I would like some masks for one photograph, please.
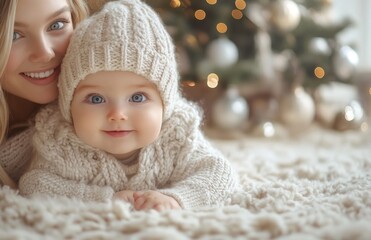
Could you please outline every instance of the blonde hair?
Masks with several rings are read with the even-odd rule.
[[[89,10],[88,6],[84,0],[68,0],[71,12],[73,24],[75,26],[89,15]]]
[[[0,80],[2,76],[3,76],[10,52],[12,44],[13,38],[15,16],[17,4],[18,0],[7,0],[5,1],[0,1],[0,68]],[[6,99],[2,88],[0,83],[0,145],[5,138],[6,134],[8,130],[9,118],[9,111]],[[69,5],[71,10],[72,21],[74,26],[88,16],[89,10],[87,5],[84,0],[68,0]],[[11,186],[14,185],[8,180],[12,181],[0,165],[0,178],[4,183]]]
[[[86,0],[87,4],[89,8],[89,10],[91,14],[95,13],[101,9],[105,3],[109,1],[110,0]]]
[[[9,56],[12,43],[14,26],[15,14],[17,4],[17,0],[10,0],[8,1],[1,1],[0,4],[0,52],[3,54],[0,54],[0,76],[2,76],[4,72]],[[6,133],[8,125],[8,120],[9,114],[6,100],[2,89],[0,84],[0,144],[2,141]]]

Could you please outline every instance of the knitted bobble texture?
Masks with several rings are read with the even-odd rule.
[[[74,91],[80,81],[82,81],[87,75],[101,71],[129,71],[140,75],[155,83],[162,97],[164,108],[164,119],[166,120],[171,114],[175,103],[179,97],[178,74],[173,42],[165,28],[160,18],[154,10],[143,2],[135,0],[133,1],[122,0],[109,2],[98,12],[78,25],[72,38],[62,65],[59,83],[60,95],[59,104],[64,118],[71,122],[70,111],[70,105]]]

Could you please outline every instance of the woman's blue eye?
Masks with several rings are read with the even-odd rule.
[[[103,103],[105,102],[104,98],[98,95],[92,95],[91,97],[90,95],[88,99],[90,103],[95,104]]]
[[[54,23],[49,27],[49,30],[58,30],[63,28],[65,23],[61,21],[58,21]]]
[[[132,102],[142,102],[146,100],[147,99],[145,95],[144,97],[144,94],[140,93],[135,93],[137,94],[133,94],[130,100]]]
[[[14,41],[20,38],[22,36],[17,32],[13,32],[13,41]]]

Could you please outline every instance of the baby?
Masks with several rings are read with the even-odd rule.
[[[59,105],[51,104],[40,111],[36,117],[34,141],[35,155],[32,165],[27,173],[23,175],[19,183],[20,193],[26,195],[39,194],[60,195],[88,200],[100,201],[116,198],[131,202],[136,210],[149,209],[159,210],[196,207],[222,204],[238,186],[237,176],[230,164],[204,137],[200,129],[201,118],[198,107],[186,100],[180,93],[178,75],[173,42],[159,17],[152,8],[138,0],[123,0],[109,2],[98,12],[78,25],[75,31],[63,62],[59,82]]]

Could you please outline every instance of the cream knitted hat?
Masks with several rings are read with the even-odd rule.
[[[98,12],[82,22],[77,27],[72,37],[66,54],[62,64],[59,82],[59,103],[62,114],[66,120],[71,121],[70,106],[74,91],[80,81],[84,79],[87,75],[101,71],[130,71],[140,75],[155,83],[162,97],[164,108],[164,120],[168,119],[172,113],[174,106],[180,95],[178,87],[178,74],[173,42],[159,17],[153,9],[139,0],[121,0],[109,2]]]

